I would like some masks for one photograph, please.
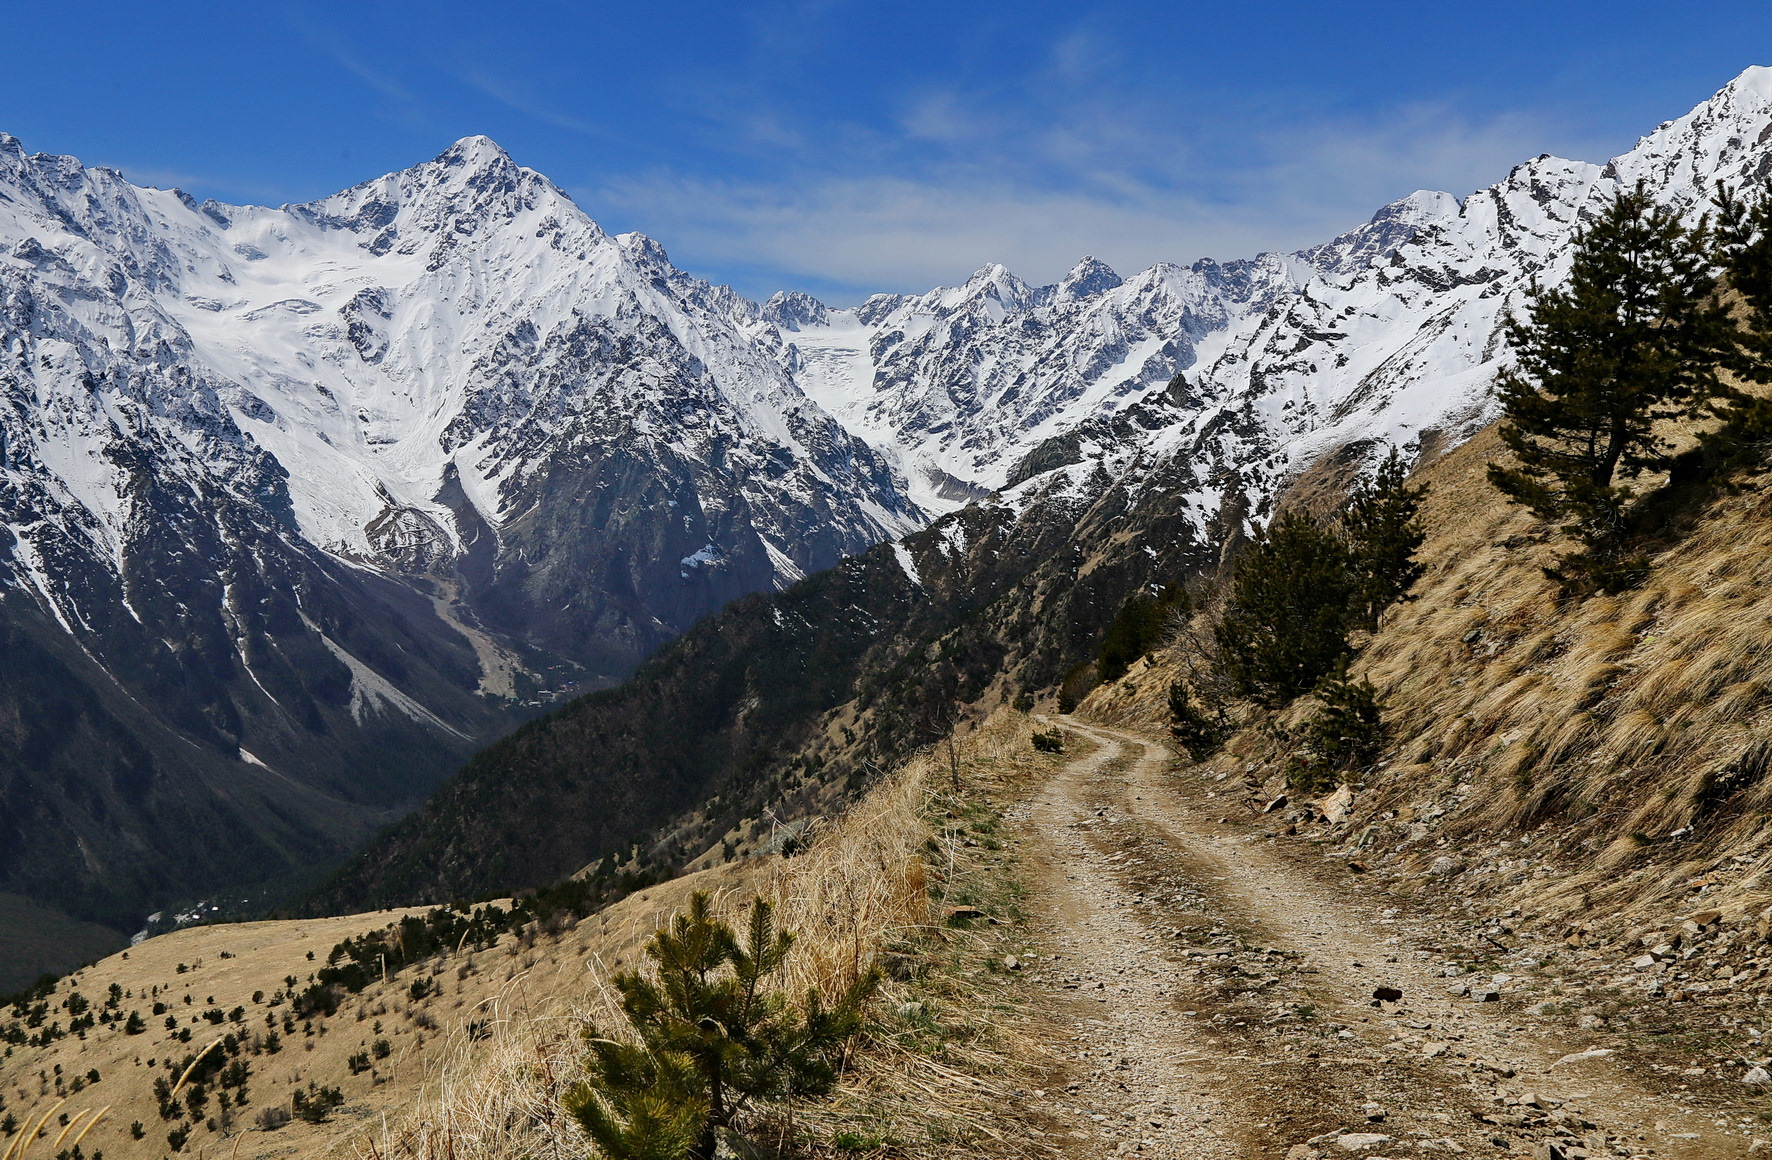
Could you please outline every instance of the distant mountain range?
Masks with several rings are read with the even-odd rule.
[[[559,189],[484,138],[466,138],[426,163],[307,205],[271,209],[198,202],[0,138],[0,706],[0,889],[124,931],[162,904],[313,872],[413,805],[478,746],[566,694],[619,681],[648,653],[738,596],[778,590],[973,502],[1001,521],[1075,519],[1111,491],[1130,507],[1157,502],[1203,552],[1324,454],[1377,441],[1418,448],[1459,441],[1491,418],[1500,318],[1532,278],[1560,278],[1570,231],[1621,185],[1643,180],[1666,201],[1697,213],[1717,180],[1760,182],[1772,168],[1772,71],[1755,69],[1604,167],[1541,156],[1469,198],[1418,192],[1322,247],[1237,261],[1159,265],[1128,279],[1087,258],[1055,286],[1031,287],[994,264],[960,286],[838,310],[794,292],[757,304],[677,270],[650,238],[605,233]]]

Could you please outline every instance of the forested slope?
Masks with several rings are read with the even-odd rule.
[[[609,855],[624,855],[627,872],[673,873],[767,808],[784,821],[822,810],[834,794],[858,787],[912,750],[946,735],[964,716],[1027,691],[1049,690],[1080,660],[1092,656],[1103,631],[1130,594],[1154,584],[1177,584],[1207,559],[1171,494],[1154,489],[1138,502],[1102,479],[1093,490],[1055,479],[1052,493],[1026,499],[1020,510],[1004,504],[967,508],[897,545],[882,545],[777,594],[746,597],[702,622],[615,689],[594,693],[526,727],[477,756],[419,811],[391,829],[305,903],[307,913],[369,908],[390,900],[439,900],[540,885]]]

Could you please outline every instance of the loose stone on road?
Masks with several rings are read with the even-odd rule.
[[[1279,843],[1253,827],[1223,823],[1225,805],[1161,744],[1128,733],[1064,718],[1064,725],[1096,743],[1009,812],[1029,876],[1031,934],[1044,952],[1026,963],[1064,1068],[1061,1087],[1036,1094],[1030,1111],[1058,1127],[1056,1143],[1066,1155],[1171,1157],[1530,1156],[1554,1160],[1624,1156],[1726,1157],[1746,1154],[1748,1141],[1691,1122],[1629,1074],[1616,1056],[1486,998],[1488,980],[1447,979],[1450,932],[1433,914],[1404,914],[1356,875],[1304,843]]]

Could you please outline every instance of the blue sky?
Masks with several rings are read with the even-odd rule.
[[[1233,3],[940,2],[568,3],[20,3],[1,8],[0,126],[34,149],[119,168],[133,179],[233,201],[303,201],[433,156],[460,136],[483,132],[564,187],[609,230],[642,230],[663,242],[678,265],[756,296],[793,286],[844,304],[876,290],[918,290],[955,281],[997,259],[1033,281],[1052,281],[1086,252],[1129,272],[1156,261],[1238,256],[1321,241],[1417,187],[1468,193],[1542,151],[1600,161],[1698,103],[1751,63],[1772,63],[1772,6],[1765,3]]]

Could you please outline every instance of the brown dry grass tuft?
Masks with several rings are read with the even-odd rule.
[[[1760,578],[1772,541],[1772,474],[1749,480],[1734,494],[1722,494],[1654,555],[1647,583],[1622,595],[1569,599],[1544,572],[1566,547],[1556,533],[1504,501],[1485,480],[1485,465],[1503,452],[1492,429],[1421,470],[1432,489],[1423,513],[1427,572],[1410,600],[1391,609],[1353,667],[1386,697],[1390,764],[1366,779],[1356,826],[1400,826],[1432,812],[1444,843],[1473,862],[1460,882],[1494,904],[1567,914],[1586,906],[1660,920],[1703,904],[1732,916],[1772,903],[1772,882],[1750,867],[1772,864],[1772,775],[1746,752],[1772,718],[1772,591]],[[1088,707],[1111,721],[1165,727],[1158,690],[1176,662],[1161,654],[1117,687],[1097,690]],[[1255,730],[1244,730],[1214,765],[1239,774],[1247,762],[1268,777],[1283,756]],[[1554,875],[1504,870],[1499,844],[1524,830]]]
[[[579,1076],[582,1029],[591,1025],[607,1030],[625,1025],[608,979],[621,963],[638,961],[641,944],[697,889],[714,888],[718,908],[733,919],[759,894],[778,907],[778,921],[798,935],[780,984],[791,993],[814,987],[830,1000],[890,951],[917,955],[967,939],[968,932],[938,930],[930,915],[930,884],[952,880],[961,857],[956,834],[941,832],[930,855],[932,811],[952,807],[943,794],[948,775],[945,753],[939,763],[921,756],[877,786],[797,857],[750,860],[710,883],[711,871],[693,875],[612,907],[601,920],[619,936],[583,962],[584,984],[573,993],[532,1005],[520,978],[484,1010],[473,1037],[460,1030],[411,1114],[354,1141],[354,1153],[365,1160],[505,1160],[583,1157],[589,1148],[578,1128],[560,1110],[561,1095]],[[1008,1025],[960,1027],[976,1017],[978,1004],[951,990],[936,1019],[952,1022],[937,1054],[916,1050],[897,1035],[869,1034],[834,1102],[796,1109],[797,1123],[829,1134],[857,1117],[883,1136],[909,1142],[937,1135],[997,1137],[980,1143],[1012,1144],[988,1125],[1009,1095],[1008,1081],[1026,1072],[1028,1053]],[[1002,710],[959,744],[964,779],[969,785],[1029,747],[1027,718]],[[892,1012],[928,980],[906,983],[887,978],[876,1009]]]

